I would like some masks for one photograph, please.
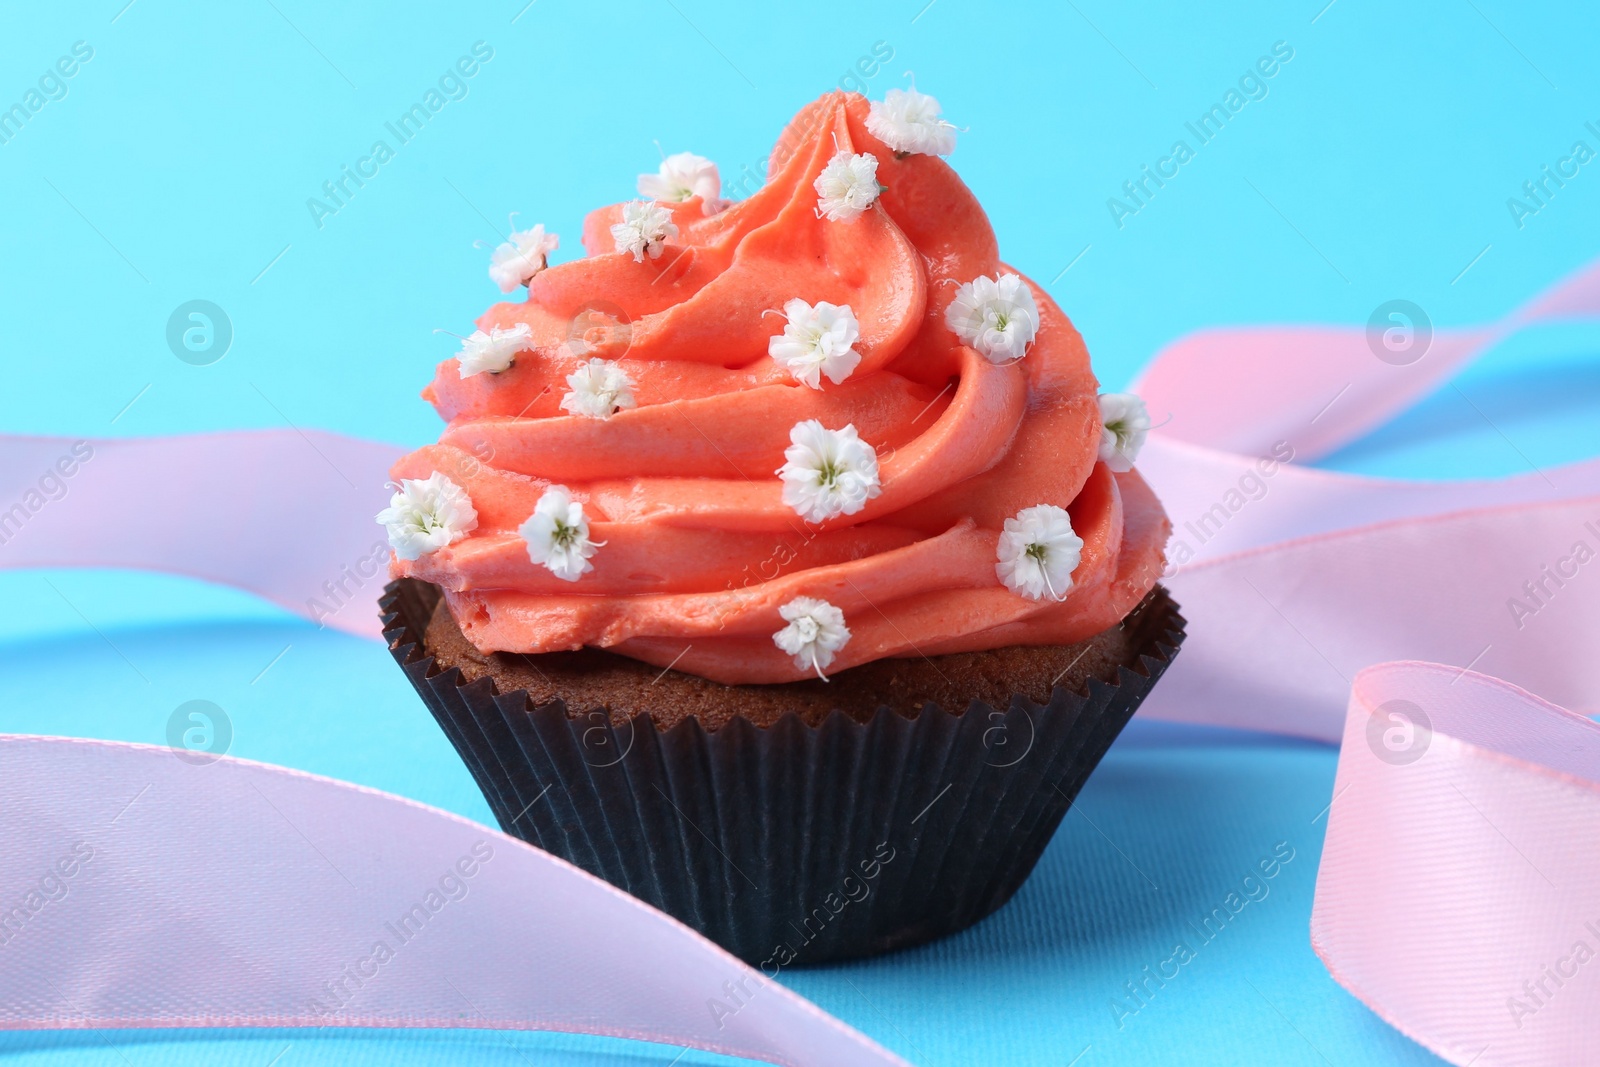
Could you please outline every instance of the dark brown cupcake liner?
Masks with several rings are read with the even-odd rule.
[[[644,713],[615,725],[605,708],[573,710],[560,700],[535,706],[525,690],[500,694],[491,678],[467,682],[458,667],[440,671],[422,641],[439,593],[429,584],[404,578],[389,585],[380,603],[389,648],[470,770],[504,831],[555,854],[679,919],[769,975],[786,966],[872,955],[925,942],[966,928],[1001,907],[1025,881],[1085,781],[1176,653],[1185,625],[1177,607],[1160,586],[1125,623],[1137,639],[1137,664],[1120,666],[1115,683],[1090,678],[1082,694],[1057,686],[1044,706],[1017,694],[1003,710],[977,700],[954,712],[930,703],[912,717],[883,706],[863,724],[838,710],[812,728],[791,712],[767,728],[739,718],[709,733],[694,718],[660,731]]]

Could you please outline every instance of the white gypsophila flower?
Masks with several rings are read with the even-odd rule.
[[[816,420],[804,420],[791,429],[791,445],[785,452],[786,463],[776,472],[783,481],[782,500],[808,522],[820,522],[838,515],[854,514],[862,509],[868,500],[881,494],[877,456],[872,446],[860,440],[854,425],[850,424],[839,430],[829,430]]]
[[[653,200],[680,203],[697,196],[702,199],[705,214],[715,213],[720,207],[720,177],[716,165],[709,160],[689,152],[683,152],[665,157],[657,174],[642,174],[638,176],[637,189],[640,194]]]
[[[999,539],[996,572],[1001,582],[1013,591],[1029,599],[1038,600],[1047,594],[1057,601],[1064,600],[1073,583],[1072,574],[1080,562],[1083,540],[1074,533],[1068,512],[1055,505],[1042,504],[1024,509],[1014,517],[1006,519]]]
[[[655,202],[631,201],[623,206],[622,221],[609,227],[618,253],[631,253],[636,262],[642,262],[646,254],[653,259],[659,257],[666,242],[676,238],[679,232],[668,211]]]
[[[1102,425],[1099,458],[1111,470],[1119,473],[1131,470],[1148,436],[1151,422],[1146,405],[1140,397],[1131,393],[1111,393],[1098,396]]]
[[[514,355],[532,346],[532,332],[527,323],[520,322],[509,328],[494,327],[487,333],[480,329],[463,340],[458,354],[459,376],[464,379],[484,372],[499,373],[505,371],[512,365]]]
[[[632,390],[634,383],[618,363],[599,358],[590,358],[565,378],[570,390],[563,396],[560,407],[571,414],[603,419],[608,418],[619,409],[633,408],[636,403]]]
[[[923,154],[948,155],[955,147],[956,127],[941,119],[940,105],[934,97],[918,92],[914,86],[908,90],[889,89],[884,100],[871,102],[867,124],[868,130],[898,154]]]
[[[778,612],[789,624],[773,634],[773,642],[780,650],[793,656],[796,666],[803,670],[813,670],[826,682],[824,669],[832,663],[836,654],[850,639],[851,633],[839,608],[824,600],[808,597],[797,597],[781,607]]]
[[[1007,273],[994,280],[984,275],[960,286],[945,315],[946,323],[964,343],[974,348],[991,361],[997,364],[1021,358],[1037,335],[1040,323],[1037,307],[1028,285],[1018,275]]]
[[[813,186],[819,196],[818,211],[830,221],[849,221],[859,216],[876,201],[881,191],[876,175],[878,160],[870,153],[856,154],[840,151],[825,167]]]
[[[512,232],[508,241],[498,246],[492,253],[489,274],[502,293],[509,293],[520,286],[526,285],[533,277],[548,265],[548,254],[559,247],[559,235],[546,233],[541,223],[528,230]]]
[[[390,506],[377,514],[376,521],[386,527],[389,542],[399,559],[412,561],[462,539],[477,526],[477,513],[464,489],[439,472],[435,472],[424,480],[403,479],[391,500]]]
[[[859,336],[859,325],[850,306],[819,301],[815,306],[797,298],[786,302],[782,310],[788,321],[782,334],[769,337],[769,356],[784,365],[796,379],[813,389],[821,389],[820,375],[824,374],[836,385],[842,383],[860,363],[861,357],[852,347]]]
[[[594,569],[589,561],[601,544],[590,541],[589,525],[581,503],[573,501],[566,487],[557,485],[546,490],[537,502],[533,514],[519,527],[518,532],[525,542],[529,556],[534,563],[545,567],[558,578],[573,582]]]

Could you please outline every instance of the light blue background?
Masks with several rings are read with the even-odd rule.
[[[952,161],[989,209],[1007,260],[1048,287],[1084,332],[1103,382],[1120,387],[1163,345],[1200,326],[1250,322],[1364,323],[1382,301],[1412,299],[1441,327],[1489,322],[1600,252],[1600,162],[1590,163],[1519,230],[1505,202],[1600,124],[1594,7],[1487,0],[1193,4],[837,2],[785,6],[691,0],[364,4],[99,0],[5,5],[0,42],[0,107],[9,106],[80,39],[95,55],[0,152],[0,315],[5,357],[0,430],[88,436],[149,435],[293,423],[415,446],[437,435],[436,417],[415,395],[461,331],[497,296],[484,267],[513,210],[564,235],[559,259],[576,255],[584,211],[632,195],[634,177],[666,151],[693,150],[718,160],[729,183],[759,166],[785,118],[883,43],[895,57],[863,82],[878,97],[911,69],[964,131]],[[1335,986],[1309,949],[1306,929],[1336,753],[1322,746],[1137,723],[1112,751],[1018,899],[977,929],[933,946],[871,962],[786,976],[796,990],[920,1064],[1437,1063]],[[171,709],[196,697],[224,706],[235,724],[234,753],[378,786],[489,822],[488,807],[381,647],[311,628],[233,592],[161,577],[93,572],[0,572],[0,729],[162,742]],[[1418,477],[1500,476],[1592,455],[1600,403],[1600,332],[1564,325],[1522,333],[1390,428],[1326,461],[1343,470]],[[668,1063],[678,1051],[523,1034],[123,1033],[0,1036],[0,1059],[20,1063]],[[1119,1030],[1108,1003],[1281,840],[1297,850],[1270,892]],[[496,50],[468,87],[319,230],[305,202],[356,158],[478,40]],[[1295,57],[1155,198],[1119,230],[1105,205],[1280,40]],[[163,340],[169,313],[195,297],[224,306],[236,334],[226,359],[203,368],[178,361]]]

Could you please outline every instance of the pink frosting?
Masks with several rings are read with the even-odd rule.
[[[831,667],[833,671],[879,658],[1075,642],[1117,624],[1157,581],[1170,524],[1138,472],[1114,473],[1098,461],[1098,390],[1081,337],[1061,310],[1035,285],[1041,327],[1024,360],[998,366],[961,343],[943,319],[958,284],[1005,271],[987,218],[970,192],[940,158],[923,155],[900,157],[866,131],[866,99],[834,92],[803,109],[777,142],[765,187],[747,200],[707,217],[699,198],[668,206],[680,233],[657,260],[613,252],[609,229],[622,207],[603,207],[585,221],[586,258],[547,269],[532,279],[526,302],[495,305],[478,323],[484,329],[527,323],[534,340],[505,372],[461,379],[456,360],[446,360],[424,395],[448,422],[439,443],[407,455],[391,471],[397,480],[442,472],[468,491],[479,517],[469,537],[391,571],[438,583],[465,635],[481,650],[534,653],[593,646],[730,684],[783,682],[807,676],[771,639],[785,624],[778,609],[797,596],[821,597],[842,609],[852,634]],[[809,418],[835,429],[851,423],[879,455],[882,492],[861,510],[819,523],[805,523],[783,500],[777,475],[791,427]],[[1037,503],[1065,506],[1085,547],[1065,601],[1030,600],[1005,587],[996,575],[997,544],[1004,520]],[[850,306],[860,323],[860,366],[841,384],[808,389],[766,353],[783,319],[767,314],[794,297]],[[517,531],[545,490],[558,483],[583,503],[598,550],[592,572],[568,583],[532,561]],[[813,181],[840,150],[873,153],[884,190],[875,206],[849,222],[819,218]],[[602,420],[567,414],[560,407],[567,375],[592,356],[621,361],[638,404]]]

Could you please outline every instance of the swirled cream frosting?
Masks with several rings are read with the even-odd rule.
[[[523,302],[496,304],[477,325],[516,350],[502,370],[465,375],[457,358],[444,361],[424,395],[448,423],[439,441],[402,458],[391,473],[400,483],[441,475],[467,496],[476,524],[447,544],[392,563],[392,573],[437,583],[463,633],[483,652],[539,653],[593,646],[728,684],[792,682],[820,669],[774,639],[788,627],[791,648],[816,633],[796,633],[793,604],[825,603],[848,632],[827,646],[831,672],[875,659],[1077,642],[1120,623],[1161,574],[1169,522],[1137,470],[1114,471],[1099,459],[1103,431],[1097,384],[1080,334],[1044,291],[1023,279],[1036,307],[1034,337],[1019,356],[969,347],[946,320],[964,283],[1006,276],[986,214],[950,167],[935,155],[898,153],[870,132],[867,100],[834,92],[807,106],[784,131],[769,161],[767,185],[740,203],[713,206],[699,197],[659,204],[653,256],[625,250],[613,226],[650,230],[637,205],[600,208],[584,224],[585,257],[536,272]],[[802,513],[779,474],[803,424],[854,436],[876,459],[874,492],[857,492],[845,510]],[[1082,547],[1069,578],[1034,596],[1002,578],[1006,521],[1042,504],[1063,509]],[[841,380],[812,373],[815,388],[768,348],[786,327],[785,305],[848,308],[858,330]],[[877,194],[863,210],[828,212],[819,207],[818,178],[837,157],[875,156]],[[536,509],[556,515],[541,528],[547,537],[579,537],[589,554],[582,573],[551,566],[526,533]],[[577,504],[587,530],[559,525]],[[574,403],[574,374],[588,391]]]

